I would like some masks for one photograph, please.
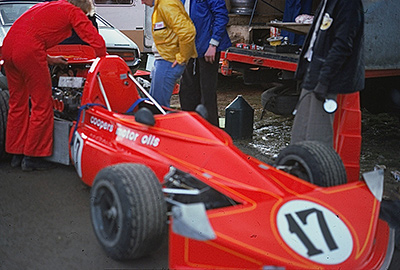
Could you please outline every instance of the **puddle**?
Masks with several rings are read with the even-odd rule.
[[[259,151],[263,154],[268,156],[271,158],[275,158],[281,150],[289,144],[290,140],[291,125],[287,123],[289,121],[276,122],[272,122],[266,121],[264,125],[255,128],[253,135],[253,141],[248,144],[253,147]]]

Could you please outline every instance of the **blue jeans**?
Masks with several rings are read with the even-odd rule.
[[[170,107],[170,99],[176,82],[181,76],[185,69],[185,64],[180,65],[178,64],[172,68],[172,62],[167,61],[162,59],[159,59],[154,62],[154,66],[151,72],[151,83],[150,94],[155,98],[158,103],[163,106]]]

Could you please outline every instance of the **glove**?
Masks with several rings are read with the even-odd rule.
[[[328,88],[327,86],[322,84],[323,83],[318,82],[317,86],[315,87],[313,91],[316,98],[321,101],[324,102],[327,97],[328,92]]]

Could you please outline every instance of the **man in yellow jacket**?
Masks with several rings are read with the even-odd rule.
[[[185,69],[186,65],[190,58],[197,58],[195,43],[196,30],[181,1],[179,0],[142,0],[142,3],[150,7],[154,6],[152,17],[152,34],[154,42],[153,49],[155,58],[154,67],[151,73],[152,79],[150,93],[161,105],[170,107],[170,99],[176,82],[181,76]]]

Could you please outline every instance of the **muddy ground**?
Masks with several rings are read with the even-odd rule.
[[[247,140],[234,140],[235,144],[243,151],[255,157],[268,163],[272,163],[279,152],[288,145],[290,138],[291,128],[293,120],[293,116],[281,116],[268,112],[264,115],[262,120],[260,120],[262,110],[261,97],[263,90],[272,85],[244,85],[242,76],[230,77],[225,77],[221,75],[219,78],[218,93],[219,117],[225,117],[225,109],[238,95],[242,95],[247,102],[251,105],[254,110],[254,130],[252,138]],[[362,108],[362,144],[360,162],[360,173],[372,171],[377,164],[385,167],[385,184],[384,197],[390,199],[400,198],[400,182],[397,182],[392,172],[400,171],[400,120],[398,116],[383,113],[379,114],[372,114]],[[176,97],[173,100],[177,106]]]

